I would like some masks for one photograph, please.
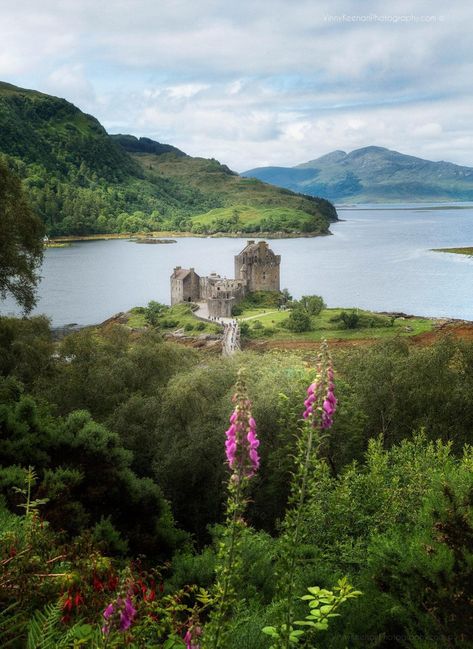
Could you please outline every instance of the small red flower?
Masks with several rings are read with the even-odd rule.
[[[156,594],[154,589],[150,589],[149,593],[144,596],[144,600],[148,602],[151,602],[155,600],[156,596]]]
[[[68,611],[68,612],[72,611],[73,605],[73,601],[71,596],[69,594],[63,605],[62,611]]]
[[[94,574],[93,577],[93,589],[96,591],[100,592],[104,590],[104,585],[102,581]]]

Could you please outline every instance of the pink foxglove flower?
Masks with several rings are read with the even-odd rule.
[[[322,429],[329,429],[333,424],[333,418],[337,405],[337,400],[334,393],[334,374],[331,360],[325,341],[322,346],[322,350],[319,359],[316,378],[307,390],[307,397],[304,403],[305,409],[302,415],[304,419],[309,421],[314,427],[318,426]]]
[[[202,634],[202,630],[200,626],[191,626],[187,631],[184,637],[184,641],[186,645],[186,649],[200,649],[200,644],[198,643],[198,639]]]
[[[102,628],[102,632],[104,635],[108,635],[113,627],[117,628],[122,632],[127,631],[130,627],[136,614],[136,610],[133,605],[130,594],[128,594],[125,599],[119,596],[115,602],[109,604],[104,610],[103,615],[105,622],[104,626]]]
[[[227,461],[234,474],[235,478],[245,477],[250,478],[255,475],[260,465],[260,458],[257,450],[260,443],[257,437],[256,428],[256,423],[251,414],[251,401],[247,398],[246,389],[240,376],[237,383],[237,390],[233,398],[235,405],[235,409],[230,418],[230,426],[226,432],[226,439],[225,446]]]

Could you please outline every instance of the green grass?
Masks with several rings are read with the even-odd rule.
[[[133,328],[142,328],[147,326],[147,322],[145,316],[143,312],[143,307],[134,307],[128,312],[128,316],[127,325]]]
[[[197,335],[216,332],[216,325],[213,323],[207,323],[196,318],[188,304],[179,304],[167,308],[163,314],[158,320],[158,328],[164,332],[171,332],[180,329],[186,329],[186,324],[189,328],[184,332],[190,335]],[[127,325],[133,328],[142,328],[148,326],[144,311],[144,307],[135,307],[130,310]],[[170,327],[165,326],[166,321],[176,321],[176,324]],[[199,329],[195,328],[198,324]]]
[[[295,224],[302,226],[310,223],[310,215],[303,211],[298,209],[281,207],[274,207],[270,208],[257,206],[239,205],[213,209],[205,213],[192,217],[192,222],[204,225],[211,225],[218,219],[230,220],[233,218],[238,218],[238,223],[244,227],[251,226],[259,226],[263,220],[271,220],[276,219],[287,228]]]
[[[289,316],[290,310],[280,311],[275,308],[262,308],[252,307],[245,310],[242,315],[236,318],[240,323],[245,322],[253,329],[255,322],[260,322],[263,328],[255,331],[255,338],[269,338],[264,330],[271,329],[275,332],[270,336],[271,340],[286,341],[319,341],[323,339],[342,339],[346,340],[369,339],[385,339],[399,336],[408,337],[431,331],[434,323],[431,319],[417,317],[407,318],[396,318],[391,326],[391,317],[354,308],[364,325],[354,329],[346,329],[341,321],[333,321],[344,311],[351,311],[351,309],[333,308],[324,309],[320,315],[312,317],[312,330],[307,332],[295,333],[279,327]],[[188,304],[179,304],[168,308],[158,321],[158,328],[164,332],[184,329],[186,334],[195,336],[205,333],[216,333],[216,327],[215,323],[203,323],[204,327],[196,330],[196,325],[201,322],[194,315]],[[134,307],[129,313],[128,326],[135,328],[148,327],[143,307]],[[166,328],[164,321],[177,321],[174,325]],[[365,326],[372,320],[375,326]]]
[[[259,321],[265,328],[276,329],[270,339],[277,340],[284,340],[319,341],[325,338],[330,339],[354,339],[391,338],[397,336],[413,336],[433,330],[433,321],[426,318],[412,318],[406,319],[396,318],[392,326],[390,317],[359,309],[355,310],[365,322],[372,319],[376,326],[365,326],[354,329],[346,329],[341,321],[332,321],[343,311],[351,311],[351,309],[332,308],[323,310],[319,316],[312,317],[313,330],[301,333],[295,333],[277,327],[289,317],[289,311],[275,311],[271,309],[262,309],[252,308],[244,311],[242,315],[236,319],[241,322],[247,321],[251,328],[255,321]]]

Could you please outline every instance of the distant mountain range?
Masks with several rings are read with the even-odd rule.
[[[337,213],[332,204],[325,200],[299,194],[252,179],[245,179],[213,159],[193,158],[173,146],[130,135],[109,135],[96,118],[84,113],[67,100],[0,82],[0,154],[10,169],[20,177],[33,208],[42,218],[50,235],[177,230],[199,233],[236,232],[274,232],[326,234],[331,221],[337,220]]]
[[[473,168],[461,166],[447,162],[435,162],[403,154],[383,147],[370,146],[355,150],[350,153],[338,150],[311,161],[292,167],[263,167],[252,169],[240,175],[253,178],[298,192],[320,196],[332,201],[347,203],[390,202],[473,201]]]

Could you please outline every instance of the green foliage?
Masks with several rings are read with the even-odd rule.
[[[86,624],[79,622],[68,628],[64,628],[62,621],[62,616],[63,612],[61,606],[57,605],[47,605],[43,611],[37,611],[30,621],[28,627],[28,633],[26,645],[26,649],[78,649],[81,647],[93,647],[97,648],[107,646],[104,640],[99,625],[94,625]]]
[[[258,211],[261,226],[269,230],[292,229],[327,232],[329,219],[337,218],[334,207],[325,201],[296,194],[260,183],[250,183],[216,161],[189,157],[173,147],[142,138],[138,141],[130,135],[109,136],[94,117],[85,114],[65,100],[2,83],[0,87],[0,130],[2,134],[0,153],[4,155],[10,168],[21,178],[28,197],[36,213],[41,216],[50,235],[83,235],[96,233],[165,231],[169,230],[202,232],[210,229],[196,218],[216,209],[224,211],[209,228],[213,231],[234,231],[238,226],[240,205],[251,206]]]
[[[288,318],[284,322],[285,327],[292,332],[299,333],[311,330],[312,325],[309,313],[305,309],[300,307],[292,308]]]
[[[42,261],[43,251],[43,243],[42,239],[44,232],[42,225],[39,219],[33,212],[21,187],[19,179],[9,171],[0,156],[0,298],[4,299],[10,293],[27,314],[36,303],[35,290],[39,278],[38,271]],[[4,135],[2,130],[2,141]]]
[[[0,611],[0,642],[2,647],[14,647],[19,645],[21,640],[21,632],[23,627],[22,618],[22,611],[18,607],[18,602],[11,604]]]
[[[243,311],[247,309],[260,308],[277,309],[281,302],[283,295],[274,291],[264,291],[260,290],[248,293],[242,301],[237,306]]]
[[[349,312],[343,311],[340,315],[340,319],[343,323],[347,329],[356,329],[359,325],[359,321],[360,319],[358,313],[354,311]]]
[[[428,646],[434,649],[449,646],[468,648],[473,640],[473,612],[470,605],[473,592],[473,473],[466,471],[456,475],[452,480],[441,478],[435,484],[424,500],[423,510],[410,530],[399,526],[389,533],[374,539],[370,554],[374,580],[378,588],[388,594],[403,617],[406,638],[411,647],[419,648]]]
[[[46,321],[38,319],[24,320],[0,319],[0,564],[3,568],[0,583],[0,645],[25,646],[27,620],[42,610],[40,625],[58,646],[100,646],[101,639],[93,640],[105,607],[132,584],[137,617],[127,637],[116,630],[108,637],[108,646],[182,646],[186,630],[205,627],[212,602],[211,592],[225,492],[224,432],[228,425],[228,408],[239,359],[219,359],[164,342],[159,332],[133,333],[121,326],[77,333],[52,346]],[[312,440],[319,455],[310,462],[297,543],[281,520],[294,524],[294,495],[288,494],[291,475],[298,475],[293,432],[298,431],[306,386],[313,380],[310,351],[300,358],[285,351],[243,355],[260,442],[261,464],[239,533],[239,579],[235,580],[232,613],[225,636],[226,649],[262,649],[273,641],[259,630],[268,625],[287,638],[280,586],[289,574],[280,558],[289,548],[294,550],[292,631],[305,629],[298,644],[331,649],[401,649],[406,646],[416,649],[465,649],[471,645],[472,524],[473,462],[470,445],[473,419],[473,344],[448,339],[424,349],[398,340],[379,346],[336,350],[336,391],[340,403],[330,437]],[[310,634],[333,603],[322,601],[344,575],[364,596],[352,599],[341,617],[330,618],[329,633]],[[152,567],[162,558],[169,559],[175,547],[179,552],[161,574],[141,575],[140,561]],[[73,607],[65,622],[48,626],[49,606],[58,602],[63,614]],[[299,596],[318,583],[309,620]],[[179,526],[192,534],[193,547],[176,531],[171,512]],[[101,556],[97,550],[115,555],[116,561]],[[7,609],[17,599],[20,607]]]
[[[388,447],[412,436],[412,432],[424,429],[429,439],[451,440],[456,451],[460,453],[464,444],[471,442],[471,431],[473,424],[473,403],[470,397],[473,389],[473,347],[468,343],[447,338],[426,348],[409,346],[401,340],[384,343],[370,348],[354,349],[340,357],[339,370],[347,385],[343,393],[343,430],[336,422],[333,436],[334,444],[331,452],[340,458],[337,448],[349,433],[352,457],[361,459],[369,440],[382,433],[384,444]]]
[[[315,316],[319,315],[326,305],[322,297],[315,295],[309,296],[303,296],[297,304],[307,311],[310,316]]]
[[[0,317],[0,376],[16,378],[27,386],[31,388],[37,379],[41,377],[45,378],[51,375],[53,364],[52,358],[53,347],[49,321],[43,316],[38,316],[26,319]]]
[[[153,326],[157,326],[159,317],[163,315],[167,312],[169,307],[155,301],[150,301],[147,306],[144,310],[144,315],[147,323]]]
[[[340,613],[336,612],[343,603],[350,599],[356,598],[363,593],[354,589],[348,583],[346,578],[339,580],[337,586],[331,591],[317,587],[308,587],[309,594],[302,596],[301,600],[306,601],[310,611],[303,621],[294,621],[294,625],[307,627],[303,630],[296,630],[291,626],[287,635],[287,626],[283,625],[279,628],[272,626],[263,627],[262,631],[271,637],[274,642],[269,649],[276,649],[287,646],[284,639],[288,637],[288,646],[298,645],[301,641],[305,644],[316,631],[328,631],[330,618],[339,617]]]
[[[307,206],[303,202],[306,197],[300,197],[302,205],[305,209],[297,209],[300,207],[283,207],[279,205],[289,202],[287,195],[282,195],[279,200],[271,201],[274,205],[270,207],[263,205],[240,205],[213,209],[208,212],[192,218],[191,230],[197,234],[214,234],[220,232],[245,233],[269,233],[280,232],[301,234],[302,233],[323,233],[328,231],[321,214],[312,214],[312,206]]]
[[[151,554],[166,554],[181,538],[174,528],[171,514],[159,488],[150,478],[138,478],[130,468],[132,457],[130,452],[124,449],[119,436],[93,421],[89,413],[82,411],[74,411],[64,419],[53,418],[48,412],[40,409],[32,398],[26,396],[2,405],[3,444],[0,453],[0,461],[5,468],[0,469],[0,486],[12,506],[19,505],[16,486],[17,474],[8,466],[34,461],[39,478],[39,493],[49,499],[44,511],[47,518],[58,529],[66,530],[71,534],[78,534],[85,528],[96,525],[105,516],[110,516],[114,526],[127,538],[133,550]]]

